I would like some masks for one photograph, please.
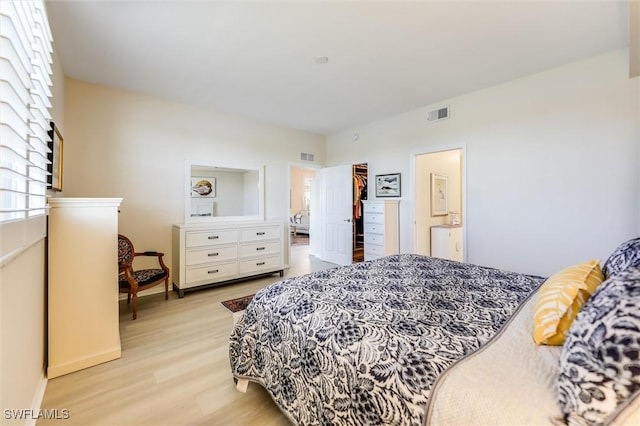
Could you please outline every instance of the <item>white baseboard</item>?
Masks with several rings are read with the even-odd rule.
[[[89,354],[82,354],[82,356],[71,360],[63,359],[64,363],[59,362],[62,360],[56,360],[52,363],[50,358],[47,370],[47,378],[55,378],[65,374],[77,371],[119,358],[121,357],[121,347],[119,339],[117,343],[112,346],[105,348],[100,348],[101,352],[96,352]]]
[[[45,369],[43,369],[42,373],[31,404],[31,408],[32,412],[38,413],[42,405],[48,381]],[[36,426],[37,417],[33,416],[27,420],[26,425],[29,426]]]

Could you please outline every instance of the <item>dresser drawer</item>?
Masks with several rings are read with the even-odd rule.
[[[364,203],[364,205],[363,209],[364,213],[383,213],[385,208],[384,204],[380,203],[381,204],[368,203]]]
[[[365,235],[372,233],[379,234],[383,234],[384,232],[384,227],[382,224],[374,223],[365,223],[364,225],[364,229]]]
[[[237,243],[238,235],[237,230],[212,230],[210,231],[190,231],[186,232],[186,248],[217,244]]]
[[[365,254],[369,253],[375,255],[380,256],[384,256],[384,247],[380,245],[375,245],[365,242]]]
[[[187,266],[198,264],[215,262],[233,260],[237,259],[237,245],[232,245],[230,246],[216,246],[198,249],[187,249],[185,262]]]
[[[184,297],[186,291],[191,291],[197,288],[225,284],[232,281],[248,279],[253,276],[283,271],[284,265],[283,259],[284,249],[284,231],[282,223],[273,221],[231,221],[222,223],[174,225],[172,232],[172,278],[180,298]]]
[[[374,213],[366,214],[365,212],[364,219],[364,223],[367,224],[371,223],[374,224],[378,224],[383,225],[384,223],[384,214],[380,213]]]
[[[277,241],[267,241],[269,242],[248,243],[240,245],[240,257],[245,257],[265,255],[280,254],[280,243]]]
[[[240,261],[240,274],[254,273],[258,273],[262,271],[271,271],[281,269],[280,256],[272,256],[270,257]]]
[[[383,257],[383,256],[370,253],[365,253],[364,258],[365,261],[375,260]]]
[[[384,244],[384,236],[380,234],[376,234],[366,233],[364,238],[365,244],[370,244],[383,246]]]
[[[238,267],[237,262],[230,262],[226,263],[220,263],[186,268],[186,281],[187,287],[192,283],[213,282],[220,281],[232,277],[238,273]]]
[[[240,232],[240,241],[243,242],[256,241],[272,239],[280,239],[281,235],[281,228],[277,226],[271,227],[265,227],[242,229]]]

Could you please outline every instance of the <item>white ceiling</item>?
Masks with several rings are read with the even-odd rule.
[[[46,1],[58,56],[68,77],[221,111],[320,134],[326,134],[427,105],[452,97],[628,45],[628,1],[609,0],[591,1],[518,1],[397,1],[211,1],[61,1]],[[316,56],[328,56],[328,64],[315,63]]]

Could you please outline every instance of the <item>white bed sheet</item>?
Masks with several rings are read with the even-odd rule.
[[[540,425],[553,424],[551,420],[562,416],[557,401],[557,375],[559,358],[562,348],[558,346],[536,346],[532,338],[532,312],[535,301],[535,294],[522,307],[502,331],[482,348],[459,361],[440,376],[432,392],[425,424],[432,425]]]

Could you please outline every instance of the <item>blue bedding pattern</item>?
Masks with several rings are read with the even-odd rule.
[[[477,349],[496,333],[526,297],[542,283],[542,278],[418,255],[400,254],[292,278],[271,285],[259,291],[233,329],[230,340],[230,359],[233,376],[260,383],[295,425],[421,425],[430,391],[435,379],[456,360]]]

